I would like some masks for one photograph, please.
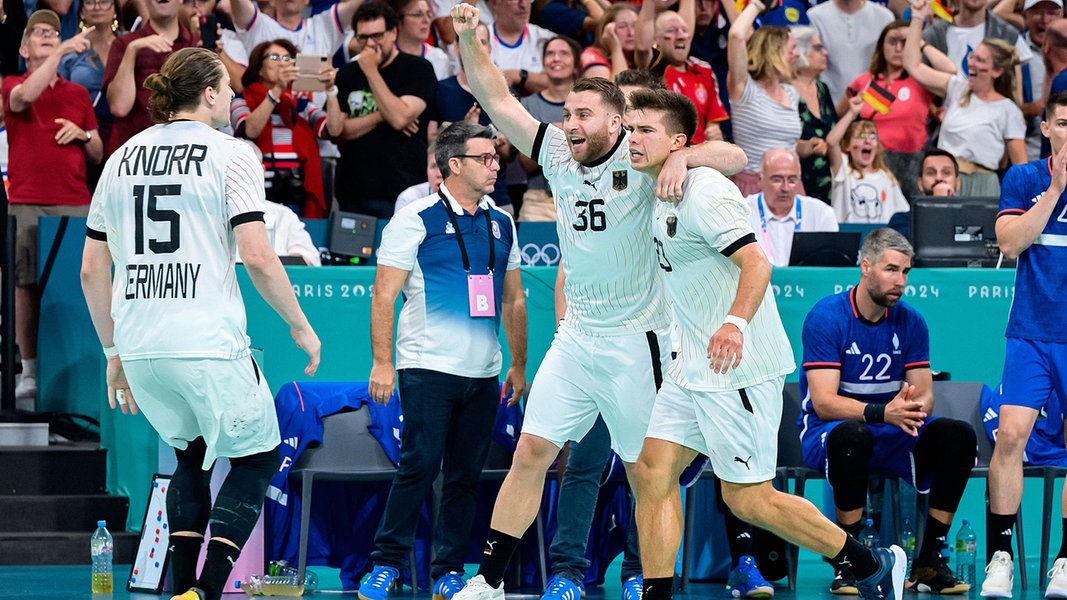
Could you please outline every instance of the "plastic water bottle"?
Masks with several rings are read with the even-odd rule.
[[[106,521],[102,520],[97,522],[98,527],[91,537],[91,555],[92,563],[91,590],[93,594],[111,594],[113,590],[113,539],[106,527]]]
[[[915,536],[911,522],[911,518],[908,516],[903,517],[903,525],[902,538],[901,542],[907,558],[907,573],[911,572],[916,544]]]
[[[969,521],[964,519],[956,537],[955,545],[956,551],[956,575],[964,582],[970,585],[973,590],[976,582],[976,535]]]
[[[878,532],[874,527],[872,519],[868,518],[864,520],[864,526],[860,533],[860,541],[866,548],[873,549],[880,547],[880,537]]]

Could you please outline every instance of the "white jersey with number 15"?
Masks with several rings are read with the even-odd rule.
[[[109,158],[89,211],[87,236],[107,241],[115,266],[112,296],[112,315],[115,321],[115,342],[124,360],[169,357],[234,359],[249,354],[245,310],[234,270],[236,251],[234,226],[264,218],[263,168],[248,145],[196,121],[179,121],[152,127],[133,137]]]

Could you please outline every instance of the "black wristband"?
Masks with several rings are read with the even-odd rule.
[[[518,84],[516,89],[520,91],[525,89],[525,86],[529,76],[528,70],[524,69],[519,69],[519,79]]]
[[[864,410],[864,421],[869,424],[884,423],[885,409],[885,404],[876,402],[866,403]]]

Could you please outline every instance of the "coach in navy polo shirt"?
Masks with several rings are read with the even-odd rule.
[[[374,569],[361,585],[359,595],[366,600],[383,600],[397,581],[412,546],[419,509],[443,463],[444,487],[434,538],[432,573],[435,595],[449,597],[463,586],[464,556],[470,536],[475,507],[475,488],[487,455],[500,394],[499,377],[503,365],[498,330],[503,322],[511,357],[503,391],[514,403],[520,399],[526,384],[526,311],[515,228],[511,216],[497,208],[486,195],[495,187],[499,165],[492,129],[460,120],[442,131],[436,139],[435,159],[444,179],[439,192],[408,205],[394,215],[382,236],[372,303],[371,338],[374,359],[368,389],[376,402],[386,402],[394,389],[393,340],[394,304],[399,291],[406,296],[397,327],[395,365],[404,417],[400,462],[375,540]]]

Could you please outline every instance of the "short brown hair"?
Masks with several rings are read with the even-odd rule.
[[[154,91],[148,102],[148,109],[153,121],[157,123],[164,123],[170,121],[175,113],[184,110],[195,109],[199,104],[202,91],[208,87],[219,89],[225,72],[223,64],[216,53],[204,48],[184,48],[170,55],[158,73],[150,74],[144,83],[144,87]]]
[[[672,135],[680,133],[686,135],[686,146],[690,144],[697,127],[698,117],[696,109],[692,101],[687,97],[677,92],[664,89],[639,89],[633,91],[630,96],[631,110],[649,110],[664,113],[663,122],[667,129],[667,133]]]
[[[621,115],[625,112],[626,101],[625,97],[621,90],[612,82],[606,78],[598,77],[591,78],[582,78],[576,81],[572,88],[572,92],[579,92],[590,91],[599,95],[603,103],[613,110],[615,114]]]
[[[615,84],[620,87],[624,85],[652,89],[667,89],[662,77],[647,70],[641,69],[627,69],[616,74],[615,79]]]

